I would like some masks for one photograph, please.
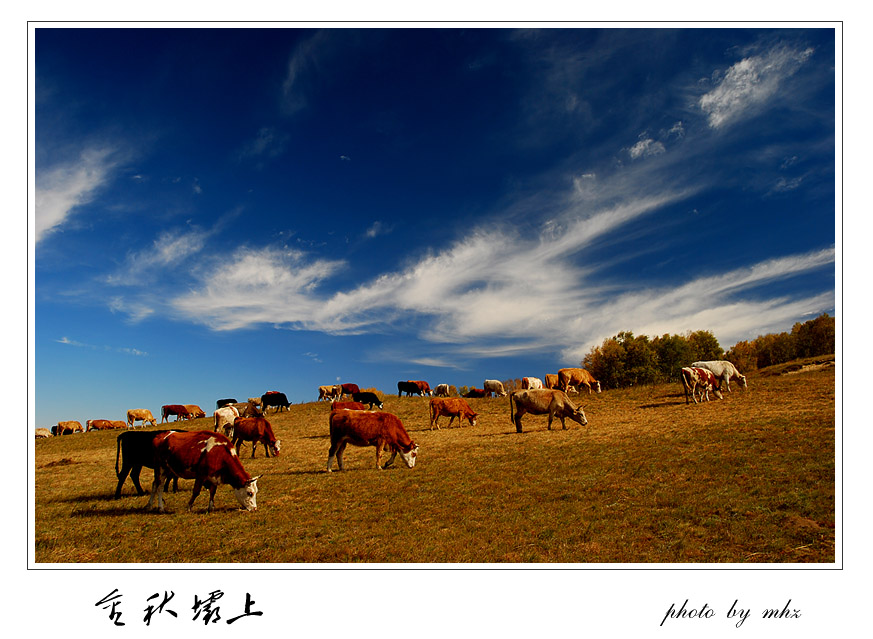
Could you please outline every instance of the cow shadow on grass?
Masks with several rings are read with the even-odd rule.
[[[685,403],[685,395],[680,393],[681,394],[668,394],[659,396],[655,399],[664,400],[664,401],[638,405],[637,407],[643,409],[661,408],[678,406]]]

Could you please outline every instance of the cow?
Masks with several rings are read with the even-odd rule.
[[[71,434],[77,432],[85,432],[80,422],[73,420],[70,421],[59,421],[56,428],[55,434],[62,435]]]
[[[583,426],[587,425],[588,421],[581,407],[576,407],[564,391],[556,389],[518,390],[510,394],[511,421],[515,424],[518,433],[522,432],[521,417],[527,413],[538,415],[548,414],[548,429],[551,430],[552,420],[556,416],[561,420],[562,428],[566,430],[565,418],[569,418]]]
[[[376,446],[376,468],[385,469],[392,465],[398,452],[407,466],[411,469],[415,465],[419,446],[411,439],[399,418],[389,412],[340,410],[331,412],[329,422],[331,442],[326,470],[330,473],[332,464],[335,458],[340,471],[344,470],[343,455],[346,445],[350,443],[355,446]],[[385,464],[381,464],[382,449],[391,450],[391,456]]]
[[[433,394],[428,382],[421,380],[407,380],[410,382],[418,386],[421,396],[432,396]]]
[[[319,386],[319,394],[318,401],[324,400],[325,401],[331,401],[340,399],[342,395],[342,385],[327,385],[325,386]]]
[[[168,422],[169,415],[174,415],[177,417],[176,421],[183,419],[190,419],[190,414],[184,405],[162,405],[161,410],[162,418],[161,423]]]
[[[448,384],[438,384],[434,389],[433,393],[435,397],[448,397],[450,393]]]
[[[131,409],[127,411],[127,423],[128,427],[135,427],[135,421],[141,421],[143,428],[149,421],[153,426],[157,426],[157,421],[153,416],[150,410],[146,409]]]
[[[206,416],[204,411],[197,405],[183,405],[190,415],[189,419],[202,418]]]
[[[235,407],[239,413],[239,416],[244,417],[263,417],[263,412],[259,409],[257,405],[251,402],[242,402],[238,403],[230,404],[225,407]]]
[[[340,410],[367,410],[367,406],[360,402],[348,401],[337,401],[331,403],[331,411]]]
[[[412,381],[398,381],[397,385],[398,389],[398,397],[400,397],[404,391],[408,396],[413,394],[421,396],[422,392],[420,386],[416,383]]]
[[[360,392],[360,389],[358,385],[353,383],[344,383],[339,385],[340,387],[340,394],[338,399],[342,399],[343,397],[347,395],[351,396],[353,393]]]
[[[686,404],[690,403],[688,399],[689,393],[695,404],[698,403],[697,394],[698,388],[701,400],[709,401],[709,392],[711,389],[720,400],[724,397],[716,386],[718,381],[712,372],[707,369],[695,367],[683,367],[680,371],[685,394]]]
[[[374,392],[364,391],[363,392],[353,393],[352,398],[353,401],[368,405],[371,410],[375,406],[381,410],[383,407],[383,403]]]
[[[232,404],[236,404],[238,401],[234,398],[228,398],[224,399],[220,399],[216,401],[216,409],[221,408],[227,405]]]
[[[52,432],[47,428],[35,428],[35,439],[44,438],[48,438],[53,436]]]
[[[252,404],[256,407],[262,406],[261,405],[261,398],[259,397],[251,397],[247,399],[248,403]]]
[[[261,398],[261,404],[263,412],[266,413],[268,407],[271,406],[275,407],[277,412],[281,411],[282,409],[289,410],[290,404],[285,394],[281,392],[272,391],[264,394]]]
[[[450,421],[448,425],[450,428],[452,423],[457,417],[459,423],[459,427],[463,427],[463,419],[466,418],[469,422],[471,426],[475,426],[477,421],[477,413],[473,411],[464,399],[460,398],[443,398],[435,397],[430,400],[431,423],[430,427],[432,431],[435,424],[439,431],[438,420],[440,416],[450,416]]]
[[[272,452],[274,456],[278,457],[281,446],[281,442],[274,435],[271,425],[266,419],[254,417],[250,418],[239,417],[234,420],[232,441],[238,455],[243,441],[252,441],[252,458],[254,458],[258,443],[262,443],[265,449],[266,457],[270,457]]]
[[[245,470],[230,440],[221,434],[210,431],[170,432],[159,435],[154,438],[156,464],[155,475],[147,508],[151,508],[157,497],[157,507],[163,513],[164,507],[162,478],[177,477],[195,480],[191,498],[188,503],[188,510],[191,511],[195,500],[204,486],[209,490],[209,502],[207,512],[214,510],[214,495],[219,485],[229,483],[239,504],[248,511],[256,511],[257,480],[260,476],[252,477]]]
[[[218,409],[214,412],[214,432],[219,432],[220,428],[227,437],[232,439],[233,435],[234,420],[240,416],[239,410],[234,406],[229,405]]]
[[[85,427],[86,432],[93,430],[102,430],[115,428],[109,420],[99,419],[95,419],[93,420],[87,420]]]
[[[521,387],[523,390],[534,389],[543,389],[543,382],[539,378],[533,377],[523,377],[521,381]]]
[[[546,374],[544,377],[544,388],[549,389],[560,389],[559,383],[558,374]]]
[[[500,381],[496,380],[492,380],[486,379],[483,385],[487,397],[490,397],[490,393],[494,393],[496,395],[500,397],[506,396],[506,392],[503,385]]]
[[[469,389],[467,393],[463,396],[466,398],[482,398],[486,397],[487,393],[484,389],[478,389],[474,387]]]
[[[574,386],[581,391],[581,386],[584,385],[588,388],[588,394],[592,394],[592,387],[595,387],[597,393],[601,393],[601,386],[599,381],[595,380],[593,376],[586,369],[580,368],[563,368],[558,371],[559,388],[566,393],[569,392],[570,387]]]
[[[154,439],[157,435],[173,431],[164,430],[142,432],[128,431],[117,436],[116,473],[118,481],[115,493],[115,500],[120,498],[123,485],[129,475],[139,496],[147,493],[141,487],[139,478],[142,467],[154,469],[156,463],[155,458]],[[178,491],[178,478],[174,478],[174,491]],[[119,456],[122,462],[120,471],[119,468]]]
[[[728,392],[731,392],[730,385],[731,380],[738,381],[743,389],[747,391],[747,384],[746,377],[739,372],[733,363],[726,360],[716,360],[712,361],[699,361],[691,363],[691,367],[707,369],[712,372],[719,381],[718,388],[722,389],[723,382]]]

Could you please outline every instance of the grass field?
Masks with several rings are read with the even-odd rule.
[[[79,434],[35,441],[35,562],[58,562],[243,562],[514,563],[835,562],[835,374],[833,366],[790,372],[764,371],[749,377],[749,390],[725,393],[725,400],[687,406],[679,384],[608,391],[580,398],[590,425],[546,430],[546,417],[524,416],[524,434],[514,432],[507,398],[467,400],[480,416],[476,427],[429,429],[428,399],[387,396],[384,409],[399,416],[420,448],[417,466],[408,470],[399,458],[390,470],[376,470],[374,448],[347,448],[345,472],[326,473],[329,404],[293,404],[290,411],[267,416],[283,446],[279,458],[265,459],[262,446],[253,460],[248,445],[240,456],[251,475],[260,474],[257,512],[240,512],[228,486],[218,488],[215,513],[205,514],[209,494],[202,492],[190,514],[186,507],[193,481],[180,481],[180,493],[169,493],[167,513],[145,511],[148,496],[138,497],[128,479],[121,500],[114,500],[116,431]],[[183,423],[187,430],[212,429],[210,418]],[[151,470],[143,470],[144,489],[151,485]]]

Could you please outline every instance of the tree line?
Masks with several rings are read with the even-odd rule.
[[[681,368],[695,361],[726,359],[732,362],[744,373],[795,359],[835,353],[835,319],[825,313],[815,319],[795,324],[790,332],[774,333],[759,336],[753,340],[739,342],[725,352],[711,331],[700,330],[681,335],[666,334],[651,338],[645,335],[635,336],[631,331],[623,331],[612,337],[605,339],[601,345],[592,348],[580,364],[601,382],[602,388],[617,388],[645,384],[679,381]]]

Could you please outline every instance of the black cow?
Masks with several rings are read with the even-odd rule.
[[[423,391],[421,389],[415,382],[411,381],[400,381],[397,383],[398,391],[398,397],[400,397],[404,391],[408,395],[415,394],[421,396]]]
[[[237,399],[231,398],[221,399],[217,400],[216,405],[216,409],[218,409],[228,405],[238,403]]]
[[[139,477],[142,467],[154,469],[156,464],[153,440],[159,434],[170,432],[186,432],[179,430],[163,430],[159,431],[128,431],[118,435],[117,440],[116,473],[118,482],[115,494],[116,499],[120,498],[123,484],[129,474],[139,496],[147,493],[140,486]],[[173,478],[174,491],[178,491],[178,478]],[[120,470],[118,464],[120,455],[122,459],[122,466]],[[165,491],[168,487],[170,479],[168,476]]]
[[[371,392],[358,392],[352,394],[352,400],[364,404],[368,404],[371,410],[374,405],[380,409],[383,409],[383,404],[375,393]]]
[[[275,406],[278,413],[282,408],[289,409],[290,403],[287,399],[286,395],[281,392],[271,391],[264,394],[261,398],[262,411],[266,413],[268,406]]]

